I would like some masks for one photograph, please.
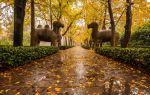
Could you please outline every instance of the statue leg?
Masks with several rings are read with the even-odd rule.
[[[111,46],[113,46],[112,41],[111,39],[110,42]]]
[[[93,49],[96,49],[97,45],[97,42],[95,40],[93,47]]]
[[[35,46],[39,46],[40,44],[40,40],[37,39],[35,42]]]
[[[91,48],[92,44],[91,41],[89,41],[89,45]]]
[[[94,42],[91,43],[91,47],[93,50],[94,46]]]
[[[115,48],[118,44],[118,40],[120,39],[116,38],[115,39]]]
[[[102,40],[99,40],[99,46],[102,47]]]
[[[52,46],[58,47],[58,42],[56,40],[51,42],[52,44]]]
[[[58,47],[62,46],[61,45],[61,40],[59,40],[58,43]]]
[[[53,40],[51,43],[51,46],[56,46],[56,44]]]
[[[100,42],[100,47],[102,47],[102,42]]]

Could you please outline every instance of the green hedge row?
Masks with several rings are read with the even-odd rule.
[[[60,46],[59,49],[62,50],[68,49],[73,47],[75,46]]]
[[[119,61],[127,63],[135,66],[149,70],[150,70],[150,48],[98,48],[94,51],[96,51],[97,54],[98,52],[98,54],[106,56],[116,60],[120,60]]]
[[[6,46],[2,46],[4,47],[0,47],[0,65],[3,67],[14,67],[22,65],[33,60],[41,58],[45,56],[53,54],[57,52],[58,50],[58,48],[52,47],[18,47]]]
[[[82,48],[86,49],[90,49],[91,47],[86,45],[82,45]]]

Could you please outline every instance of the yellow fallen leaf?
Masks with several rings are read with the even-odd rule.
[[[93,83],[91,82],[87,82],[88,85],[91,85]]]
[[[73,81],[69,81],[69,83],[73,83]]]
[[[51,89],[53,87],[49,86],[48,89]]]
[[[6,89],[5,91],[6,93],[11,89]]]
[[[61,78],[61,76],[60,75],[56,75],[57,78]]]
[[[0,90],[0,94],[2,94],[4,91],[5,90]]]
[[[35,95],[40,95],[40,93],[38,92],[36,92]]]
[[[19,84],[20,82],[19,81],[14,84]]]
[[[81,88],[85,88],[85,86],[81,84],[80,85],[79,87]]]
[[[47,89],[47,92],[50,92],[52,87],[50,85]]]
[[[22,95],[20,94],[22,93],[18,92],[14,95]]]
[[[32,82],[31,81],[27,81],[26,84],[28,85],[32,85]]]
[[[47,92],[48,95],[58,95],[52,92]]]
[[[60,81],[58,80],[55,82],[60,83]]]
[[[55,91],[60,92],[61,90],[61,88],[55,88]]]

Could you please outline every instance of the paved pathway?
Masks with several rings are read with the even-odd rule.
[[[3,72],[0,72],[0,95],[130,95],[150,95],[150,76],[147,75],[126,65],[112,60],[94,53],[93,51],[89,50],[82,49],[81,47],[75,47],[70,49],[62,51],[56,54],[35,61],[30,64],[26,64],[26,65]]]

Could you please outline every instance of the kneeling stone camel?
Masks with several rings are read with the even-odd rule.
[[[53,30],[50,30],[48,25],[45,26],[44,29],[40,28],[35,29],[35,38],[36,42],[35,40],[36,45],[39,45],[40,41],[42,41],[51,42],[52,46],[57,46],[61,43],[61,39],[60,28],[63,28],[64,27],[64,23],[63,25],[62,23],[58,21],[54,21],[53,24]]]
[[[91,28],[92,28],[92,35],[91,33],[92,40],[94,43],[94,48],[99,42],[101,47],[102,47],[102,43],[105,42],[110,42],[111,46],[112,44],[112,40],[111,42],[112,35],[111,37],[112,33],[111,35],[111,30],[104,30],[98,31],[98,24],[95,22],[93,22],[88,25],[88,29]],[[117,32],[115,32],[115,47],[118,43],[119,39],[119,33]]]

